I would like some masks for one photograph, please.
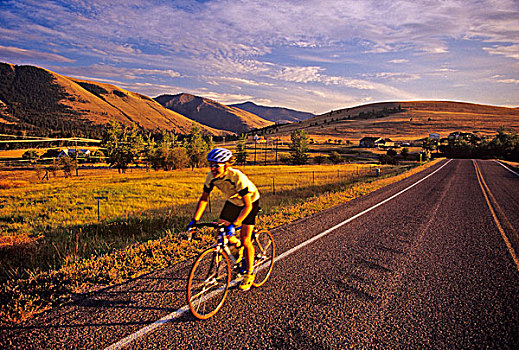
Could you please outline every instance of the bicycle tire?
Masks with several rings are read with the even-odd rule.
[[[255,275],[255,279],[252,286],[258,287],[262,286],[269,278],[273,268],[275,257],[275,243],[272,234],[267,230],[263,230],[256,232],[253,241],[255,252],[255,260],[253,266],[253,272]]]
[[[231,280],[231,267],[228,255],[224,251],[213,248],[209,248],[200,254],[193,264],[187,283],[187,299],[190,310],[195,317],[199,319],[207,319],[216,314],[223,304],[227,296]]]

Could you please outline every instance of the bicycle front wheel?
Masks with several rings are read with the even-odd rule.
[[[268,279],[272,271],[274,263],[275,253],[275,246],[272,234],[267,230],[263,230],[256,232],[253,241],[255,252],[255,258],[253,266],[253,271],[255,275],[255,279],[252,286],[258,287],[262,286]]]
[[[214,315],[222,306],[227,295],[231,279],[231,267],[228,256],[224,251],[214,248],[210,248],[200,254],[193,265],[188,279],[187,288],[187,299],[189,307],[193,315],[199,319],[207,319]]]

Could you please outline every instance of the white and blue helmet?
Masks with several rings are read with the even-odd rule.
[[[215,148],[209,152],[207,156],[207,159],[209,162],[224,163],[230,160],[232,156],[232,152],[230,150],[223,148]]]

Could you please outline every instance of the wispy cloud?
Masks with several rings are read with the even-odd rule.
[[[409,60],[407,59],[394,59],[389,61],[390,63],[401,64],[409,62]]]
[[[392,1],[368,0],[347,1],[337,0],[242,0],[174,1],[152,0],[111,1],[55,0],[5,0],[0,3],[0,57],[15,63],[48,63],[62,73],[116,80],[138,88],[144,93],[152,88],[134,83],[153,85],[154,92],[165,88],[212,92],[218,96],[248,97],[288,104],[306,103],[310,107],[309,94],[300,88],[335,94],[342,103],[393,98],[425,98],[438,93],[430,90],[440,85],[443,93],[452,94],[454,100],[481,96],[481,85],[476,93],[466,89],[466,96],[458,96],[457,84],[470,85],[479,79],[497,74],[509,76],[516,67],[510,66],[509,61],[519,59],[519,2],[512,0],[396,0]],[[459,73],[461,81],[440,81],[437,73]],[[511,88],[506,97],[495,96],[496,103],[519,96],[519,92]],[[289,98],[289,93],[304,94],[305,99]],[[487,95],[495,95],[495,89],[489,86]],[[438,71],[446,66],[453,70]],[[270,94],[269,89],[279,94]]]
[[[169,69],[155,69],[133,68],[118,67],[101,64],[95,64],[87,67],[65,67],[60,69],[61,74],[80,75],[93,75],[97,77],[116,77],[133,80],[145,77],[148,78],[151,76],[160,76],[172,78],[182,77],[180,73]]]
[[[206,98],[211,99],[223,104],[233,104],[249,100],[253,98],[253,96],[249,95],[234,94],[226,93],[219,93],[205,90],[201,89],[202,90],[195,91],[195,94]]]
[[[492,55],[502,55],[506,57],[517,59],[519,60],[519,44],[513,44],[515,45],[499,46],[488,47],[482,48],[487,52]]]
[[[274,84],[266,82],[262,82],[254,80],[234,77],[228,77],[218,76],[216,77],[209,77],[207,78],[209,83],[213,85],[220,85],[220,83],[225,83],[241,85],[252,86],[274,86]]]
[[[75,61],[65,57],[58,54],[51,53],[25,49],[20,48],[16,47],[12,47],[4,46],[0,45],[0,56],[8,58],[36,59],[40,59],[46,61],[68,62],[70,63]]]

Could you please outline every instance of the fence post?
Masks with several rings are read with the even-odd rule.
[[[315,171],[312,172],[313,176],[313,185],[315,185]]]
[[[272,181],[273,194],[275,195],[275,179],[273,176]]]

